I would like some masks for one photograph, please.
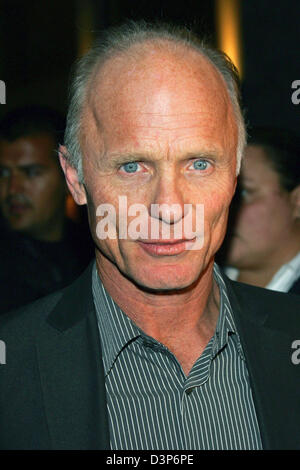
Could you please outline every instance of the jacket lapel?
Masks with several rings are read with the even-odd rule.
[[[92,263],[82,276],[73,284],[64,291],[63,295],[53,311],[49,315],[48,320],[39,337],[37,348],[42,388],[46,415],[52,447],[56,449],[109,449],[109,437],[103,368],[101,357],[101,350],[92,294]]]
[[[261,290],[257,289],[250,292],[248,287],[244,287],[238,283],[233,283],[227,280],[232,305],[246,360],[255,407],[264,449],[300,449],[299,419],[300,415],[300,389],[299,374],[291,360],[291,344],[293,339],[283,327],[280,331],[272,320],[272,315],[276,316],[276,312],[280,309],[282,324],[286,321],[283,307],[276,301],[277,297],[273,296],[273,306],[269,301],[268,306],[271,311],[266,311],[266,297],[259,295]]]

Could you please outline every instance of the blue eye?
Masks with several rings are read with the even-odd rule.
[[[138,163],[136,162],[129,162],[121,166],[123,167],[123,168],[126,173],[135,173],[137,171],[138,167]]]
[[[199,170],[206,170],[208,165],[208,162],[204,160],[197,160],[193,162],[194,169]]]
[[[253,195],[255,195],[255,191],[251,188],[245,188],[245,187],[240,189],[240,195],[242,199],[247,200],[252,199]]]

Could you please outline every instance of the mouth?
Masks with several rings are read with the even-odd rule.
[[[14,203],[12,205],[12,203],[8,205],[8,210],[9,214],[14,215],[21,215],[29,209],[29,206],[24,204]]]
[[[147,241],[137,240],[142,249],[151,255],[156,256],[171,256],[178,255],[182,253],[187,250],[187,243],[193,242],[195,239],[190,240],[184,239],[186,240],[180,239],[182,240],[158,240],[154,241],[148,240]]]

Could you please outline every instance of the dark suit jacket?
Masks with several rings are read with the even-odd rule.
[[[300,279],[299,277],[291,287],[289,291],[289,293],[300,295]]]
[[[78,280],[67,288],[0,318],[0,339],[6,342],[6,364],[0,366],[0,449],[109,449],[109,436],[106,400],[100,343],[91,287],[91,265]],[[291,357],[294,350],[290,348],[293,341],[300,338],[300,301],[298,296],[277,293],[227,280],[229,295],[246,359],[264,449],[300,449],[300,365],[293,364]]]

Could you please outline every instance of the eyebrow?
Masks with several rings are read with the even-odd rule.
[[[104,154],[104,159],[110,163],[115,164],[121,164],[125,162],[132,161],[141,161],[152,160],[150,155],[145,154],[131,153],[124,153],[120,154],[116,153],[114,154],[109,154],[111,155]]]
[[[121,165],[127,162],[152,162],[159,161],[163,159],[163,157],[158,159],[154,158],[152,154],[148,153],[133,153],[127,152],[129,153],[120,153],[104,154],[101,160],[106,162],[110,165],[114,166],[115,165]],[[183,160],[198,159],[204,158],[209,159],[213,159],[220,158],[220,153],[217,151],[201,151],[188,153],[181,159]]]

